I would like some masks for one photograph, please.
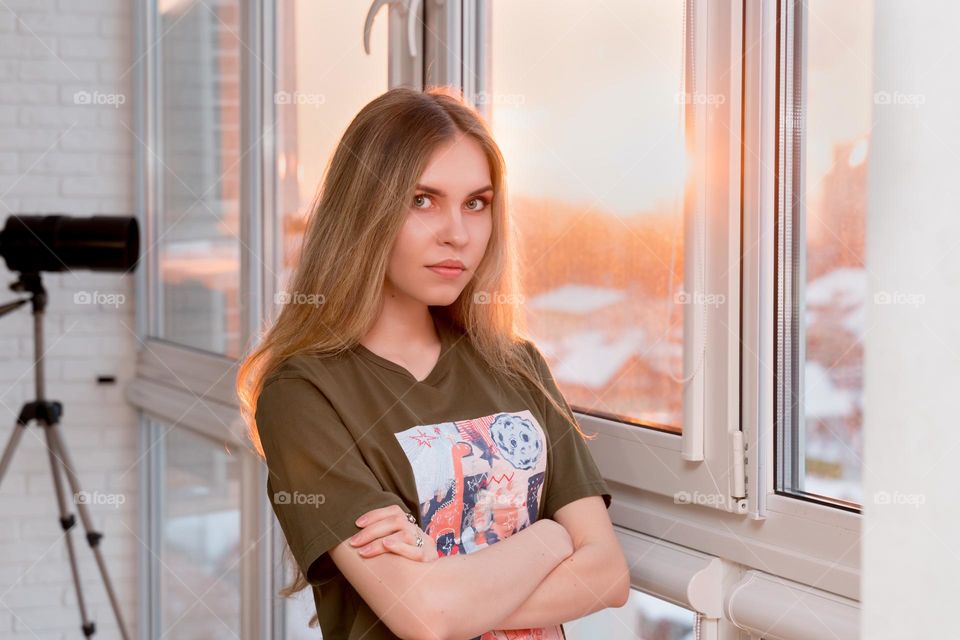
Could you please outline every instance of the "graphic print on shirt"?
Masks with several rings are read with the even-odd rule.
[[[547,440],[544,430],[529,410],[514,412],[503,412],[466,420],[415,426],[395,434],[413,469],[423,530],[436,541],[438,553],[443,556],[474,552],[522,530],[538,519],[547,462]],[[559,624],[544,628],[488,632],[478,637],[482,640],[564,640]]]

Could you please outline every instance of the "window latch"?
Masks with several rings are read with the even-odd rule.
[[[393,4],[397,5],[406,11],[407,17],[407,38],[410,57],[417,57],[417,38],[420,19],[419,15],[421,0],[374,0],[369,9],[365,20],[363,38],[364,50],[366,54],[370,55],[370,38],[374,18],[383,6]]]

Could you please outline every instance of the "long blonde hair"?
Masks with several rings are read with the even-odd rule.
[[[405,218],[418,181],[434,150],[458,135],[467,134],[481,146],[487,158],[494,194],[491,204],[492,230],[486,251],[474,275],[456,301],[439,310],[463,332],[487,364],[510,382],[530,381],[583,436],[574,416],[556,401],[540,379],[535,362],[520,342],[527,336],[519,304],[519,286],[515,261],[516,240],[506,209],[505,170],[503,157],[484,119],[453,90],[442,86],[422,91],[402,87],[389,90],[363,107],[346,129],[328,165],[307,223],[299,261],[289,281],[287,300],[274,323],[265,330],[238,367],[236,390],[250,439],[258,455],[264,456],[255,419],[257,402],[265,377],[296,354],[331,355],[356,346],[377,318],[390,250]],[[279,593],[287,598],[310,585],[296,563],[291,564],[297,578]],[[323,300],[322,304],[301,304],[302,300]],[[309,626],[317,626],[316,614]]]

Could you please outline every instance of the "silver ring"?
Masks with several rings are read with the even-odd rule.
[[[419,548],[423,546],[423,538],[421,533],[419,527],[417,527],[417,531],[416,546]],[[412,513],[407,513],[406,517],[408,521],[416,525],[416,518]]]

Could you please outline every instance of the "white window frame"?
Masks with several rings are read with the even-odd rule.
[[[785,44],[803,18],[799,0],[763,0],[756,2],[690,0],[696,42],[708,44],[697,48],[697,88],[724,96],[727,109],[707,115],[704,108],[694,110],[692,134],[698,157],[729,157],[727,175],[710,166],[697,192],[707,212],[706,287],[697,288],[693,269],[685,269],[685,291],[726,294],[726,314],[708,313],[706,368],[685,396],[684,433],[680,436],[577,413],[586,431],[601,434],[589,447],[615,494],[610,512],[633,567],[633,587],[701,612],[709,622],[717,609],[672,597],[670,586],[646,574],[643,553],[629,553],[631,536],[645,535],[665,546],[695,550],[724,563],[743,581],[728,582],[726,573],[710,574],[718,594],[739,594],[722,613],[742,629],[759,635],[763,608],[761,584],[774,584],[804,601],[765,632],[794,638],[813,612],[822,620],[835,621],[839,638],[858,628],[860,513],[774,492],[774,426],[775,290],[774,274],[778,124],[787,114],[777,114],[777,101],[778,35]],[[728,500],[720,509],[676,503],[674,495],[689,494],[739,496],[741,468],[745,500]],[[464,19],[464,30],[472,34],[480,23],[490,24],[485,0],[470,1],[480,7],[480,19]],[[487,72],[476,73],[484,90],[496,91]],[[686,247],[696,246],[693,224],[687,224]],[[476,65],[485,64],[489,51],[475,52]],[[692,206],[686,219],[695,218]],[[685,336],[696,336],[685,327]]]
[[[740,443],[739,408],[739,331],[740,275],[738,257],[740,237],[739,175],[740,65],[731,63],[739,53],[739,5],[693,0],[688,1],[687,21],[694,31],[693,42],[707,42],[709,47],[696,46],[687,62],[687,93],[693,95],[687,104],[687,137],[693,146],[692,157],[699,159],[685,202],[684,244],[687,248],[683,289],[694,300],[704,300],[708,294],[722,296],[722,304],[687,304],[684,314],[684,341],[692,346],[684,350],[684,376],[692,378],[683,391],[684,422],[681,434],[644,428],[586,414],[577,414],[586,431],[599,432],[601,437],[591,443],[592,452],[609,480],[626,487],[639,487],[670,498],[699,500],[727,513],[747,513],[743,482],[744,456],[733,456],[733,447]],[[480,68],[475,74],[480,85],[496,92],[495,79],[489,78],[489,53],[481,45],[490,40],[489,34],[471,36],[481,49],[473,56]],[[472,21],[464,19],[464,31],[474,34],[481,30],[479,10]],[[706,165],[708,148],[712,155],[731,158],[729,165]],[[478,0],[476,4],[490,11],[491,4]],[[709,95],[714,101],[700,100]]]
[[[159,111],[161,103],[158,65],[162,36],[158,28],[158,0],[144,0],[134,3],[133,20],[135,59],[134,67],[137,203],[137,214],[147,239],[144,260],[137,274],[137,307],[138,351],[135,378],[126,390],[127,399],[141,411],[141,489],[146,499],[141,504],[140,520],[145,544],[140,552],[140,637],[155,638],[162,634],[161,567],[155,554],[161,541],[162,525],[159,509],[162,447],[156,440],[168,429],[189,429],[219,440],[242,457],[241,549],[251,549],[240,558],[241,584],[241,639],[246,640],[273,637],[275,590],[270,571],[275,534],[272,511],[264,493],[267,472],[261,460],[250,450],[234,391],[237,361],[223,355],[202,351],[159,338],[161,316],[158,255],[160,191],[163,168]],[[266,68],[260,63],[267,35],[263,0],[240,0],[241,78],[241,176],[240,287],[244,308],[241,321],[241,343],[246,346],[259,327],[264,285],[261,258],[265,226],[264,221],[263,145],[268,133],[263,126],[264,105],[273,101],[263,90]]]
[[[407,86],[423,89],[425,60],[446,47],[436,37],[449,33],[442,29],[458,14],[454,5],[450,17],[442,6],[423,1],[418,7],[416,23],[423,27],[415,32],[416,56],[411,51],[409,45],[409,17],[405,8],[393,3],[379,7],[372,20],[388,22],[388,87]],[[274,97],[279,90],[276,75],[268,72],[259,77],[261,95],[260,122],[262,137],[259,147],[259,194],[260,212],[256,246],[263,264],[271,265],[271,273],[280,273],[283,256],[283,238],[277,235],[277,148],[275,134],[278,115]],[[273,595],[288,582],[282,557],[286,543],[271,506],[264,495],[261,509],[272,530],[270,555],[262,569],[261,582],[268,600],[270,633],[259,637],[284,638],[286,634],[286,601]],[[269,318],[274,318],[279,310],[276,294],[283,285],[261,268],[258,285],[259,296],[256,303],[251,302],[250,333],[244,337],[257,335]],[[262,48],[257,52],[263,68],[272,69],[277,65],[278,0],[249,0],[260,6]],[[364,24],[358,24],[355,31],[358,42],[364,37]],[[423,26],[437,23],[437,30],[432,32]],[[237,404],[231,388],[231,403]],[[262,486],[267,482],[264,471]],[[376,0],[369,0],[371,8]],[[425,41],[429,35],[433,42]]]
[[[788,56],[801,49],[806,17],[800,0],[764,0],[760,15],[748,13],[753,33],[759,38],[762,24],[762,52],[755,61],[747,57],[753,76],[749,82],[752,126],[745,139],[745,174],[744,193],[748,194],[749,206],[745,207],[745,233],[757,248],[758,260],[746,260],[745,289],[750,290],[751,305],[745,306],[744,325],[752,328],[744,344],[755,356],[744,359],[744,388],[760,392],[758,397],[744,397],[744,405],[751,408],[745,425],[751,450],[761,452],[748,466],[750,492],[757,498],[751,502],[751,516],[770,523],[783,522],[786,535],[772,539],[781,546],[804,555],[804,560],[789,577],[859,601],[861,514],[857,511],[777,493],[775,489],[776,459],[774,445],[777,421],[774,376],[776,352],[776,283],[774,279],[777,234],[775,226],[785,204],[794,200],[791,192],[781,193],[777,203],[778,153],[782,165],[789,149],[778,142],[795,140],[802,144],[802,132],[778,132],[778,121],[788,125],[798,121],[789,109],[795,96],[786,94],[786,83],[780,83],[781,95],[777,96],[777,74],[788,72]],[[802,54],[796,63],[803,65]]]
[[[777,16],[781,11],[780,38],[786,42],[795,0],[732,1],[688,0],[697,44],[695,92],[724,95],[722,107],[691,102],[690,137],[702,159],[707,148],[730,160],[722,173],[699,167],[700,182],[686,214],[685,246],[698,248],[696,206],[705,216],[703,281],[698,283],[694,262],[687,258],[684,291],[726,295],[721,314],[707,309],[707,357],[684,396],[684,431],[677,435],[580,414],[584,429],[601,435],[589,445],[615,495],[610,512],[631,565],[633,587],[703,614],[705,638],[722,636],[735,627],[753,634],[793,638],[812,613],[819,620],[835,621],[841,638],[853,627],[859,598],[859,514],[773,492],[775,291],[774,273],[777,163]],[[242,292],[249,293],[243,331],[244,345],[272,311],[276,283],[264,276],[260,262],[275,265],[279,254],[274,221],[273,77],[262,70],[274,64],[275,0],[244,0],[244,105],[256,105],[241,114],[245,155],[243,162]],[[225,442],[246,443],[233,392],[235,361],[156,339],[157,254],[138,273],[138,324],[142,346],[130,399],[148,415],[222,438]],[[420,51],[427,60],[445,56],[445,66],[424,64],[400,51],[406,18],[391,4],[391,85],[413,82],[427,69],[426,84],[457,84],[470,97],[489,90],[489,0],[446,0],[439,13],[425,13]],[[244,561],[244,603],[260,602],[243,619],[243,638],[276,637],[282,633],[282,605],[275,597],[280,541],[261,485],[265,480],[262,464],[245,465],[244,542],[270,526],[271,541]],[[136,3],[137,48],[138,136],[156,150],[156,0]],[[138,210],[151,247],[156,235],[159,165],[143,146],[138,160]],[[804,600],[773,626],[765,625],[763,596],[772,590]],[[718,508],[676,503],[675,494],[716,496]],[[155,588],[143,597],[146,627],[158,612]],[[701,317],[686,313],[685,334],[696,338]],[[694,371],[698,342],[685,358],[685,374]],[[671,577],[656,571],[657,566],[687,567]],[[147,486],[158,461],[152,459],[141,476]],[[143,521],[155,534],[157,525],[144,506]],[[650,558],[658,553],[670,561],[656,565]],[[154,455],[146,437],[142,453]]]

